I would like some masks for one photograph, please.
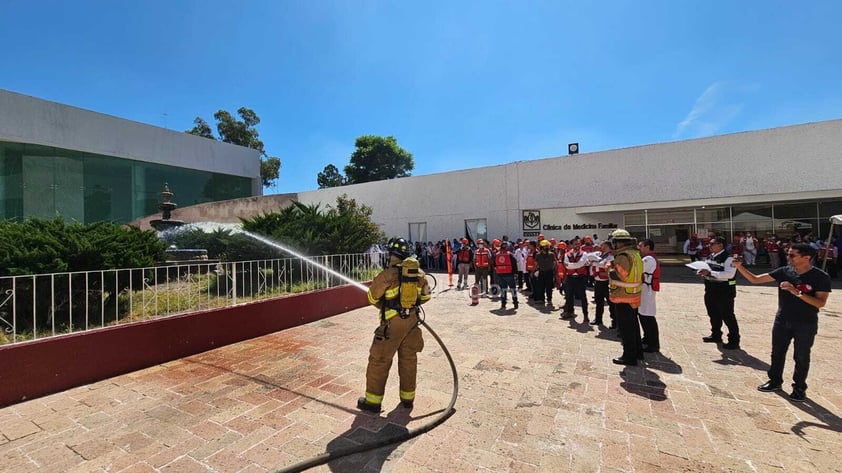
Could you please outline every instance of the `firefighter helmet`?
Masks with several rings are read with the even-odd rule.
[[[410,244],[405,239],[399,237],[390,239],[388,243],[388,248],[389,254],[394,255],[400,259],[404,259],[412,255]]]
[[[493,246],[495,247],[499,247],[501,245],[501,241],[500,240],[495,238],[492,242]]]
[[[627,231],[623,229],[615,229],[609,236],[608,241],[612,243],[612,247],[617,243],[622,243],[626,244],[635,245],[637,240]]]
[[[541,248],[549,248],[551,245],[549,241],[545,239],[541,239],[543,240],[540,240],[539,244]]]

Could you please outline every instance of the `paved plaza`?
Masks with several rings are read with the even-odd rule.
[[[686,267],[667,267],[658,303],[662,353],[647,355],[643,366],[623,367],[610,363],[621,351],[615,331],[583,324],[579,308],[574,321],[559,320],[560,295],[554,294],[555,309],[527,305],[522,295],[519,311],[499,311],[499,303],[485,299],[472,308],[464,291],[446,290],[446,275],[441,275],[434,299],[426,306],[426,318],[454,356],[459,376],[459,395],[454,416],[431,431],[399,445],[340,459],[311,471],[360,472],[842,472],[842,370],[842,287],[836,281],[828,305],[821,313],[809,379],[808,402],[792,404],[784,393],[759,393],[755,387],[765,381],[776,300],[774,287],[749,285],[739,276],[736,312],[742,331],[742,351],[728,351],[700,339],[710,331],[702,300],[703,286]],[[392,369],[382,414],[360,413],[354,405],[363,391],[367,351],[378,318],[374,308],[363,308],[321,321],[0,409],[0,472],[271,472],[328,451],[368,442],[425,425],[447,406],[453,390],[451,370],[440,346],[425,332],[426,347],[420,356],[418,398],[412,411],[399,407],[396,366]],[[792,371],[791,349],[785,373],[787,388]]]

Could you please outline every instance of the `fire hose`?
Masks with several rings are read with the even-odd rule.
[[[451,368],[453,379],[453,391],[450,402],[441,414],[425,425],[365,444],[328,451],[320,455],[275,471],[274,473],[288,473],[299,472],[354,454],[370,451],[389,445],[406,441],[431,430],[444,422],[455,412],[454,408],[458,395],[458,376],[455,364],[450,353],[440,338],[424,320],[424,310],[420,306],[419,323],[432,335],[443,351]]]

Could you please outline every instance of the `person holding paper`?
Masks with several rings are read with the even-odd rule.
[[[725,250],[726,240],[722,236],[716,236],[710,240],[710,255],[705,262],[710,269],[699,269],[697,274],[704,279],[705,289],[704,303],[710,320],[711,334],[702,338],[705,343],[722,343],[722,328],[723,322],[728,328],[728,342],[723,345],[724,350],[738,350],[740,346],[740,339],[739,326],[734,311],[734,303],[736,295],[736,274],[737,270],[733,263],[733,257]]]

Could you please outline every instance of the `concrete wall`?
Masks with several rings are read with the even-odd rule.
[[[260,194],[260,157],[257,151],[246,148],[123,119],[7,91],[0,90],[0,141],[38,144],[135,160],[252,178],[257,184],[255,193]]]
[[[535,209],[561,225],[622,223],[622,211],[659,208],[842,197],[842,119],[766,130],[569,156],[518,162],[503,165],[391,180],[299,193],[297,198],[304,203],[332,204],[338,194],[345,194],[373,208],[375,220],[388,235],[407,235],[409,222],[427,222],[428,240],[435,240],[462,235],[465,219],[487,218],[489,236],[507,235],[517,239],[522,233],[522,210]],[[578,235],[597,233],[602,237],[610,231],[571,230],[543,231],[546,237],[569,238]]]
[[[237,306],[218,309],[35,341],[0,347],[0,408],[9,405],[184,357],[230,344],[304,324],[368,305],[366,294],[351,285]]]

